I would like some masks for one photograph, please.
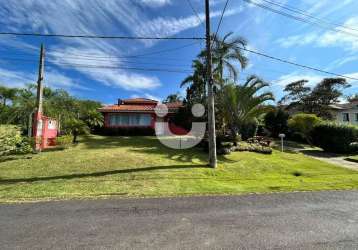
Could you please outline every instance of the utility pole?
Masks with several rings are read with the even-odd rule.
[[[38,81],[37,82],[38,86],[37,87],[37,113],[43,113],[43,88],[44,70],[44,58],[45,60],[44,53],[45,53],[43,44],[41,44],[40,56],[39,63]]]
[[[216,145],[215,119],[214,99],[213,92],[213,86],[212,65],[211,42],[210,19],[210,9],[209,0],[205,0],[206,25],[206,32],[207,66],[207,75],[208,97],[208,125],[209,147],[209,165],[215,169],[217,164]]]
[[[37,104],[36,102],[37,109],[35,115],[34,133],[35,141],[34,146],[36,151],[41,151],[42,138],[43,116],[42,118],[43,112],[43,91],[44,69],[45,51],[43,43],[41,46],[39,64],[38,78],[37,85]]]

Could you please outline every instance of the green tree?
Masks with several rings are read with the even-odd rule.
[[[344,78],[325,78],[313,88],[307,87],[304,85],[309,81],[305,80],[301,80],[287,85],[284,90],[284,91],[289,93],[284,96],[280,102],[282,104],[286,102],[289,102],[288,108],[294,108],[299,111],[307,113],[313,113],[323,118],[328,119],[332,118],[329,107],[330,104],[339,103],[339,98],[343,95],[342,90],[350,86]]]
[[[102,114],[95,110],[92,110],[88,111],[84,119],[84,120],[87,125],[91,130],[92,131],[97,128],[98,128],[102,127],[104,123],[104,119]]]
[[[295,133],[302,137],[304,139],[310,144],[312,144],[312,140],[311,133],[316,125],[323,121],[322,120],[314,114],[306,114],[300,113],[302,114],[298,114],[294,115],[290,120],[289,118],[288,124],[289,128]]]
[[[216,36],[213,42],[213,47],[212,51],[213,55],[214,75],[217,74],[220,79],[224,79],[224,73],[226,69],[229,74],[230,78],[231,78],[236,82],[238,78],[239,73],[237,68],[233,63],[238,63],[243,70],[247,66],[248,60],[244,54],[242,48],[246,47],[247,43],[245,39],[241,37],[232,37],[233,33],[232,31],[221,38]],[[205,53],[201,55],[205,55],[206,51]]]
[[[176,94],[171,94],[167,96],[167,98],[162,102],[166,103],[170,103],[183,101],[182,100],[182,99],[179,93],[174,93]]]
[[[0,97],[2,101],[2,103],[5,107],[7,105],[7,101],[9,100],[13,101],[15,99],[18,92],[18,89],[16,88],[9,88],[4,86],[0,86]]]
[[[264,117],[264,121],[265,127],[271,134],[271,136],[276,137],[281,133],[287,133],[288,129],[288,122],[289,114],[283,110],[281,109],[275,109],[277,110],[272,110],[266,113]]]
[[[87,127],[86,123],[81,120],[77,119],[72,119],[68,121],[68,122],[65,126],[67,130],[71,131],[71,133],[73,136],[73,143],[77,143],[77,139],[78,135],[85,134],[87,134],[89,130],[88,125]]]
[[[266,102],[274,99],[273,93],[264,89],[270,85],[256,76],[253,75],[247,78],[245,84],[241,85],[229,84],[225,85],[220,93],[221,98],[219,98],[218,103],[219,112],[223,117],[224,122],[223,126],[224,128],[226,124],[230,130],[234,133],[243,131],[248,126],[253,123],[257,123],[257,118],[261,115],[267,112],[267,107],[263,105]]]
[[[187,86],[188,86],[186,90],[187,94],[186,98],[189,103],[189,104],[196,103],[205,103],[206,95],[206,67],[201,58],[194,60],[192,66],[193,70],[193,74],[190,75],[183,80],[180,86],[182,87]]]

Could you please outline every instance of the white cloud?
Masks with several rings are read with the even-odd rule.
[[[31,0],[24,1],[9,1],[5,4],[0,4],[0,25],[11,31],[34,32],[61,34],[100,34],[104,35],[115,34],[127,34],[141,36],[172,36],[186,30],[198,27],[200,23],[195,15],[180,17],[161,16],[152,19],[141,5],[133,4],[133,0],[94,0],[90,1],[84,0],[43,1]],[[77,71],[89,78],[105,85],[135,90],[152,89],[161,85],[159,78],[144,74],[134,73],[130,70],[122,69],[108,69],[98,70],[85,68],[78,66],[71,67],[59,64],[63,63],[99,65],[108,65],[109,58],[90,62],[84,57],[71,58],[71,54],[89,54],[99,57],[129,55],[127,53],[144,46],[141,42],[115,41],[96,39],[62,39],[53,39],[49,48],[52,52],[51,60],[56,64],[64,69]],[[145,4],[160,5],[170,4],[171,0],[138,0]],[[122,65],[120,60],[111,58],[109,64],[116,67]],[[226,16],[234,15],[242,9],[231,9],[226,12]],[[15,48],[24,47],[23,40],[13,39],[18,43]],[[217,17],[221,14],[221,10],[212,12],[212,17]],[[0,42],[7,46],[14,46],[15,42],[7,44]],[[30,44],[28,50],[37,50]],[[155,44],[152,42],[146,42],[147,46]],[[204,21],[204,13],[199,14]],[[62,79],[69,83],[68,79]],[[55,44],[61,43],[60,47]]]
[[[171,0],[141,0],[142,3],[147,5],[151,7],[160,7],[171,4],[172,3]]]
[[[354,55],[352,56],[347,56],[343,58],[338,59],[332,62],[326,69],[327,70],[332,70],[338,68],[351,62],[353,62],[358,61],[358,55]]]
[[[313,74],[301,74],[297,72],[293,72],[293,73],[281,76],[277,80],[273,82],[274,85],[278,85],[284,87],[288,84],[289,84],[296,81],[303,80],[303,79],[306,80],[310,81],[306,84],[309,86],[312,86],[316,84],[321,81],[324,77],[325,76]]]
[[[327,31],[322,33],[318,33],[314,32],[292,36],[276,40],[276,42],[283,47],[288,48],[288,47],[303,46],[311,44],[318,47],[340,47],[347,51],[354,52],[358,52],[358,31],[347,29],[339,28],[344,32],[334,31]],[[347,19],[343,25],[349,27],[358,27],[358,16]]]
[[[132,98],[144,98],[142,97],[149,99],[159,101],[163,100],[162,99],[162,98],[146,93],[140,95],[138,94],[134,94],[129,97]]]
[[[309,34],[302,35],[298,35],[282,38],[278,39],[276,42],[281,46],[286,48],[296,46],[303,46],[311,43],[316,41],[319,37],[319,35],[315,33],[307,33]]]
[[[5,68],[0,68],[0,84],[3,85],[11,87],[21,87],[29,83],[34,83],[36,79],[36,78],[35,74],[29,74],[24,72],[20,72],[4,69]]]
[[[92,90],[92,89],[81,85],[75,80],[63,74],[62,74],[55,70],[48,70],[45,75],[44,82],[45,85],[48,86],[55,88],[67,89],[68,90],[74,89],[81,90]]]
[[[37,83],[37,75],[34,73],[30,73],[26,72],[9,70],[4,68],[0,68],[0,84],[2,84],[11,87],[22,87],[27,84],[32,83]],[[84,87],[74,80],[63,74],[62,74],[55,70],[50,69],[46,72],[45,76],[44,81],[45,86],[49,86],[55,88],[62,88],[68,90],[75,90],[73,89],[82,90],[90,90],[90,88]]]
[[[146,98],[158,101],[161,101],[163,99],[161,98],[156,96],[146,93],[144,95]]]

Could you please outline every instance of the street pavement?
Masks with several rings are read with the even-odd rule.
[[[88,200],[59,201],[21,204],[0,204],[0,249],[358,249],[358,191],[328,191],[326,192],[306,192],[259,195],[204,197],[169,198]]]

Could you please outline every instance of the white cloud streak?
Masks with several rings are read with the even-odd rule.
[[[90,1],[84,0],[73,1],[69,0],[38,1],[34,0],[19,1],[15,0],[10,0],[0,6],[0,24],[10,31],[54,33],[59,34],[128,34],[142,36],[173,36],[179,33],[200,26],[198,19],[193,15],[184,17],[162,16],[152,19],[141,5],[147,5],[159,7],[172,4],[172,0],[140,0],[136,1],[128,0],[94,0]],[[159,79],[153,76],[131,72],[127,70],[107,69],[101,71],[85,69],[78,67],[65,67],[59,63],[85,63],[89,65],[88,61],[79,59],[69,60],[70,54],[91,54],[103,56],[124,55],[144,44],[140,42],[129,43],[124,41],[114,41],[91,39],[61,39],[55,41],[60,42],[61,46],[51,45],[50,50],[54,48],[59,51],[52,54],[53,61],[60,67],[80,72],[87,77],[107,86],[117,87],[135,91],[146,89],[153,89],[161,86]],[[240,10],[227,10],[226,16],[233,15]],[[17,47],[24,47],[24,40],[14,39],[18,43]],[[110,62],[112,67],[122,64],[119,60]],[[221,11],[213,11],[212,17],[220,16]],[[155,43],[148,42],[143,45],[149,46]],[[30,44],[29,50],[35,50]],[[74,83],[67,80],[67,83]],[[200,16],[204,17],[202,12]]]

